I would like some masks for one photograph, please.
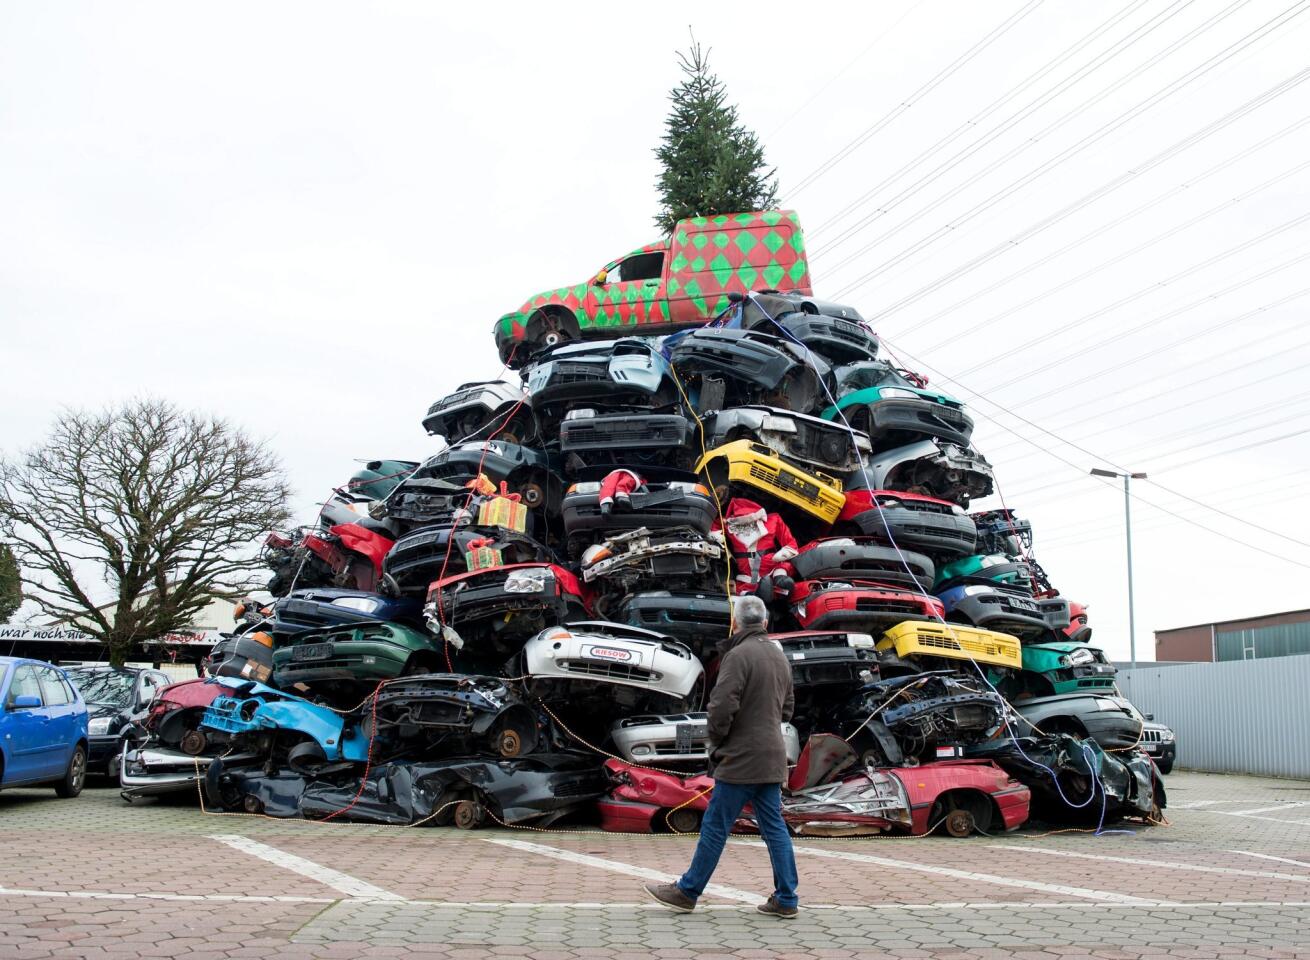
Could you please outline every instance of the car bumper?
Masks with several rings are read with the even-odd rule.
[[[829,485],[779,460],[772,460],[762,457],[737,457],[728,460],[728,481],[755,488],[796,507],[831,524],[837,519],[845,503],[840,484]],[[718,460],[712,456],[701,462],[710,467]]]
[[[614,509],[608,516],[601,513],[598,493],[574,493],[565,495],[561,507],[566,537],[575,538],[589,531],[602,531],[609,536],[643,527],[655,531],[676,527],[690,527],[705,537],[718,514],[717,507],[709,496],[693,492],[655,490],[647,493],[633,493],[630,497],[630,509]]]
[[[876,443],[894,433],[910,433],[920,436],[926,436],[949,442],[967,445],[973,426],[972,420],[962,410],[929,400],[906,400],[882,400],[869,405],[869,433],[871,441]]]
[[[878,341],[861,325],[848,320],[816,314],[793,314],[783,319],[782,324],[790,334],[811,349],[838,363],[850,363],[877,359]],[[757,328],[773,333],[777,331],[766,329],[771,325],[766,322]]]
[[[87,766],[90,771],[108,771],[115,760],[121,752],[123,743],[120,737],[116,735],[88,737],[88,749]]]
[[[644,803],[606,798],[597,801],[601,829],[607,832],[634,833],[654,833],[654,820],[660,809],[654,805]]]
[[[1161,742],[1143,742],[1139,745],[1145,753],[1158,763],[1172,764],[1176,757],[1176,742]]]
[[[967,556],[973,553],[976,540],[976,530],[973,520],[966,515],[939,513],[895,507],[869,509],[854,516],[853,521],[863,534],[885,543],[891,543],[932,554],[952,558]]]
[[[636,462],[664,462],[689,456],[693,428],[691,422],[682,416],[665,414],[614,414],[564,421],[560,428],[560,449],[563,454],[576,453],[589,462],[594,460],[608,464],[636,455]]]
[[[932,590],[935,574],[935,565],[926,556],[881,545],[838,540],[830,542],[821,542],[803,549],[789,562],[798,579],[811,580],[832,578],[842,580],[857,579],[916,589],[926,592]]]
[[[158,795],[194,789],[198,779],[203,778],[212,758],[206,756],[194,757],[179,751],[151,748],[142,748],[134,750],[124,750],[119,767],[119,783],[124,797],[140,797]],[[253,758],[253,754],[228,757],[230,763]]]

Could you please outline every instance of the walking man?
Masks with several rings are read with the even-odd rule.
[[[756,907],[760,913],[786,919],[797,916],[797,875],[792,844],[781,815],[781,786],[788,774],[786,750],[780,725],[792,716],[794,700],[790,667],[778,643],[767,636],[768,609],[757,596],[738,597],[733,608],[734,633],[719,646],[721,655],[717,680],[708,703],[708,731],[711,773],[716,783],[701,826],[699,839],[690,868],[675,884],[645,884],[646,892],[658,902],[685,913],[693,910],[717,866],[731,828],[746,804],[750,805],[771,859],[775,889],[768,901]]]

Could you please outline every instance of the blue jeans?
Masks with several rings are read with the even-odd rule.
[[[709,882],[723,852],[730,830],[746,804],[750,802],[762,837],[767,846],[774,874],[774,897],[781,906],[795,906],[799,903],[796,891],[798,880],[792,844],[781,814],[780,784],[739,784],[716,782],[701,827],[699,839],[690,868],[677,882],[677,886],[692,900],[697,900]]]

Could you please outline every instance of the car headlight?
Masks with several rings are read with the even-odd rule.
[[[97,717],[89,720],[88,727],[88,734],[92,736],[101,736],[109,734],[112,718],[107,717]]]
[[[332,601],[332,605],[354,610],[367,614],[371,614],[377,611],[381,604],[380,599],[368,597],[344,597]]]
[[[982,585],[967,585],[964,589],[965,596],[974,596],[991,594],[996,592],[994,588]]]
[[[1096,658],[1094,653],[1089,648],[1080,648],[1067,654],[1067,662],[1071,665],[1077,665],[1094,662]]]
[[[1161,738],[1163,742],[1173,742],[1176,736],[1173,730],[1167,728],[1162,731]]]
[[[546,589],[548,575],[545,571],[537,570],[516,570],[510,572],[507,576],[504,587],[506,592],[517,593],[539,593]]]
[[[879,396],[879,400],[896,399],[920,399],[920,395],[912,390],[902,388],[890,387],[880,389]]]
[[[774,415],[765,415],[762,420],[762,429],[780,432],[795,433],[799,430],[796,423],[792,418]]]

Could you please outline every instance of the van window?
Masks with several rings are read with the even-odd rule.
[[[658,279],[662,278],[664,256],[663,252],[657,251],[651,253],[639,254],[626,258],[609,273],[609,280],[634,281],[653,279]]]

